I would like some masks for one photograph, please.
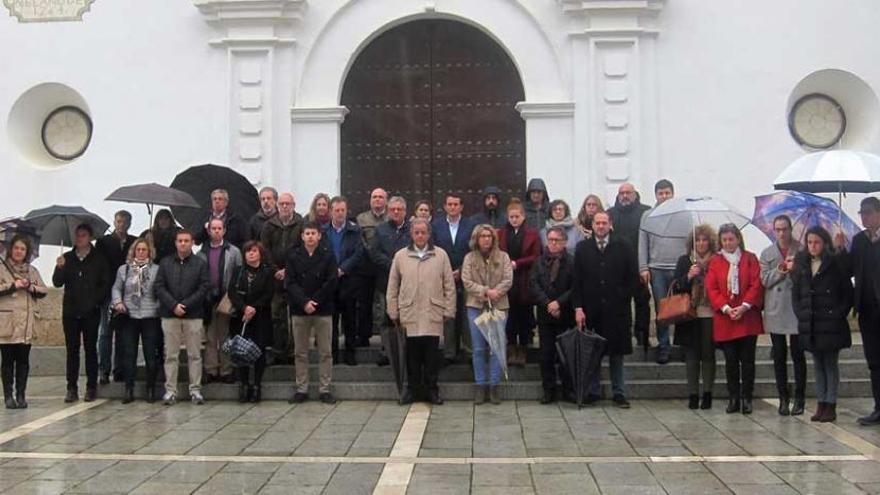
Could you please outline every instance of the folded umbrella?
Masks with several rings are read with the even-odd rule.
[[[55,205],[44,208],[33,210],[23,217],[36,229],[42,244],[66,246],[72,246],[75,235],[75,230],[78,225],[87,224],[92,227],[95,237],[102,235],[108,228],[109,224],[95,214],[79,206],[64,206]]]
[[[590,330],[581,331],[577,328],[572,328],[556,337],[556,349],[565,369],[569,374],[574,390],[578,407],[582,406],[586,397],[589,393],[589,388],[595,374],[599,372],[601,361],[607,342],[605,338]]]
[[[780,191],[756,197],[752,224],[764,233],[771,241],[776,242],[777,238],[773,225],[774,219],[781,215],[785,215],[792,219],[793,237],[803,243],[806,232],[811,227],[820,226],[827,230],[833,237],[838,233],[844,233],[848,241],[861,231],[860,227],[850,218],[842,212],[840,208],[833,200],[805,192],[791,191]]]
[[[399,396],[403,394],[406,376],[406,338],[405,329],[397,325],[393,326],[387,326],[382,330],[387,333],[385,341],[388,343],[388,356],[391,368],[395,381]]]
[[[489,345],[490,352],[496,356],[500,363],[505,379],[509,379],[506,355],[506,347],[507,343],[505,326],[506,320],[504,312],[495,309],[491,305],[475,318],[474,322]]]

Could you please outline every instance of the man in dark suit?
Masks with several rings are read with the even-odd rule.
[[[204,213],[201,223],[196,227],[194,243],[200,246],[204,243],[209,241],[210,237],[208,232],[209,226],[209,222],[213,219],[220,219],[224,221],[226,232],[224,239],[240,250],[248,235],[247,231],[248,227],[244,219],[240,218],[237,214],[228,209],[229,203],[229,195],[227,191],[223,189],[217,189],[211,192],[211,202],[212,206],[210,211]]]
[[[851,276],[855,277],[855,310],[858,315],[859,326],[863,341],[863,349],[870,372],[872,391],[875,403],[873,413],[858,419],[859,424],[865,426],[880,426],[880,200],[875,197],[867,197],[861,201],[859,213],[865,230],[856,235],[853,239],[849,253],[845,252],[845,237],[839,233],[835,238],[835,245],[842,253]]]
[[[632,251],[624,240],[610,236],[611,224],[609,214],[600,211],[593,216],[593,236],[578,243],[574,263],[574,281],[572,291],[572,305],[575,309],[575,320],[579,328],[590,327],[607,340],[605,352],[609,359],[614,404],[621,408],[630,408],[626,398],[624,372],[624,355],[632,353],[630,300],[638,282],[638,274]],[[594,403],[600,399],[599,374],[595,374],[587,402]]]
[[[444,354],[447,364],[457,360],[464,361],[467,357],[461,352],[466,348],[470,348],[469,332],[465,310],[464,292],[461,280],[461,266],[465,256],[469,251],[470,237],[475,226],[472,221],[463,216],[463,203],[460,195],[450,192],[446,197],[444,205],[446,216],[435,220],[432,225],[433,243],[448,253],[456,286],[456,316],[454,320],[448,320],[444,322],[444,339],[445,343]]]

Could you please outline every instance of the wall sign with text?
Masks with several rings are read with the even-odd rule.
[[[66,21],[81,21],[84,14],[89,11],[91,4],[96,0],[3,0],[3,3],[9,11],[11,15],[16,17],[21,22],[43,22]]]

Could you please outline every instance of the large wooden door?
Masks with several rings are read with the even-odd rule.
[[[405,197],[411,206],[417,199],[429,199],[438,210],[450,190],[464,196],[467,216],[481,208],[481,192],[488,184],[500,187],[506,196],[521,196],[525,186],[525,125],[514,105],[524,99],[523,87],[515,66],[500,46],[474,27],[456,21],[428,20],[407,23],[383,33],[358,55],[345,82],[341,102],[350,111],[341,129],[341,187],[355,211],[367,209],[370,189],[380,186]]]

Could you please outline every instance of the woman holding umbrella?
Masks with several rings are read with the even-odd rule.
[[[755,377],[755,356],[757,336],[763,333],[763,324],[760,310],[763,299],[763,288],[760,277],[760,265],[756,255],[745,250],[741,232],[735,224],[727,223],[719,227],[719,243],[723,249],[709,261],[706,278],[706,289],[713,312],[713,333],[715,342],[720,343],[725,355],[726,365],[726,378],[729,395],[729,402],[725,412],[751,414],[753,408],[752,401]]]
[[[488,224],[482,224],[473,229],[470,242],[471,251],[465,256],[462,266],[461,278],[466,292],[467,313],[473,350],[472,358],[475,382],[475,404],[483,404],[487,398],[494,404],[500,404],[499,386],[502,373],[502,367],[495,349],[490,349],[489,344],[475,321],[485,307],[491,307],[503,313],[509,308],[507,293],[513,284],[513,270],[509,255],[498,248],[498,236],[493,226]],[[499,325],[503,328],[506,322],[502,321]]]
[[[847,319],[854,303],[854,291],[851,280],[840,260],[832,254],[832,241],[829,233],[823,227],[812,227],[806,233],[806,251],[799,253],[794,260],[788,262],[793,282],[792,299],[798,322],[798,335],[804,349],[810,351],[813,355],[818,406],[815,414],[811,417],[811,421],[832,422],[836,420],[836,405],[839,376],[838,362],[840,350],[851,346],[851,333]]]
[[[675,340],[685,348],[685,352],[689,397],[688,408],[693,409],[710,409],[712,405],[712,393],[714,386],[716,365],[713,335],[713,311],[707,295],[705,281],[709,262],[716,251],[716,234],[711,226],[705,224],[696,226],[687,243],[689,251],[678,259],[674,279],[678,292],[691,293],[692,305],[696,307],[697,318],[692,321],[675,324]],[[700,375],[703,379],[702,400],[700,400]]]
[[[157,212],[154,221],[153,226],[149,229],[141,233],[140,237],[152,243],[155,252],[153,261],[158,264],[161,259],[176,252],[174,241],[177,231],[181,229],[177,226],[170,210],[166,209],[162,209]]]
[[[37,269],[28,262],[33,248],[27,237],[17,233],[12,239],[7,257],[2,262],[0,269],[0,355],[2,355],[2,382],[6,409],[20,409],[28,407],[25,394],[29,370],[29,357],[32,339],[35,333],[37,306],[35,300],[46,296],[47,290]]]

